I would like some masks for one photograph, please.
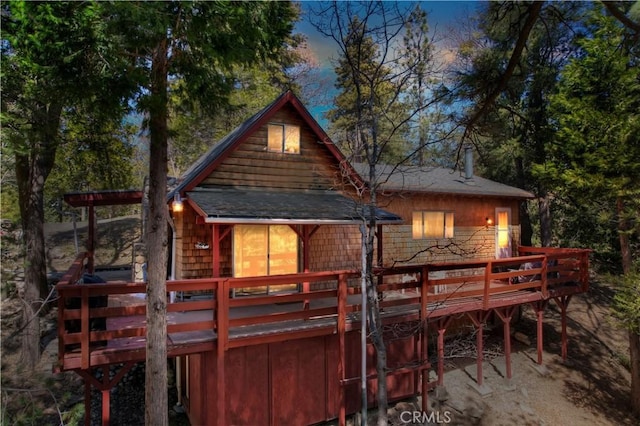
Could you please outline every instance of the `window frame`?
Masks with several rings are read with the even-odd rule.
[[[412,239],[451,239],[455,238],[455,212],[448,210],[417,210],[412,212]],[[441,218],[438,218],[442,223],[441,231],[435,236],[428,226],[428,217],[435,214],[441,215]],[[420,223],[416,223],[418,215]]]
[[[301,127],[297,125],[282,123],[267,123],[267,151],[275,153],[293,154],[298,155],[301,153]],[[281,140],[279,142],[279,148],[277,149],[271,147],[275,145],[271,143],[272,128],[276,127],[280,129]],[[297,131],[297,139],[294,144],[288,143],[288,131],[292,130],[294,130],[293,136]]]

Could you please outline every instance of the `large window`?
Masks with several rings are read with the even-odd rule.
[[[298,236],[289,225],[234,225],[233,251],[234,277],[246,277],[298,273]],[[235,294],[247,294],[266,293],[282,291],[293,291],[297,290],[297,284],[289,284],[285,285],[266,286],[237,289]]]
[[[268,150],[275,152],[293,153],[296,154],[300,153],[300,127],[296,126],[280,124],[268,124]]]
[[[412,226],[412,234],[414,239],[421,239],[428,238],[432,239],[445,238],[454,238],[454,212],[434,211],[413,211]]]

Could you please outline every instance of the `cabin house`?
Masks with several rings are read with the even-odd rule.
[[[554,300],[565,310],[572,294],[587,290],[588,259],[586,250],[520,247],[519,206],[533,194],[473,175],[471,151],[467,151],[464,174],[446,169],[377,165],[383,181],[374,210],[363,208],[365,165],[349,162],[292,92],[288,91],[218,142],[182,175],[167,195],[171,214],[170,263],[168,267],[168,354],[176,364],[179,398],[193,424],[312,424],[336,418],[344,425],[346,415],[360,409],[361,304],[360,275],[362,253],[360,227],[373,214],[376,220],[376,271],[385,324],[407,323],[411,332],[388,343],[389,374],[387,380],[390,400],[421,395],[425,412],[428,391],[443,383],[443,358],[435,366],[439,380],[429,383],[429,336],[436,335],[439,354],[445,344],[444,336],[453,316],[465,315],[478,329],[478,358],[482,357],[482,325],[493,313],[504,325],[507,372],[510,378],[510,321],[518,305],[532,305],[538,315],[538,356],[542,363],[542,315],[548,300]],[[89,372],[104,365],[124,363],[123,371],[135,361],[144,360],[144,307],[139,298],[123,304],[123,296],[144,293],[145,283],[117,283],[76,285],[89,259],[81,255],[59,284],[60,370],[75,370],[103,393],[103,423],[109,420],[108,393],[117,380],[97,382]],[[374,350],[367,348],[368,399],[373,405],[377,388]],[[88,298],[107,294],[119,303],[91,309]],[[106,317],[106,330],[90,330],[88,319],[94,316]],[[82,320],[80,331],[65,330],[68,320]],[[64,299],[81,298],[80,308],[69,309]],[[563,328],[563,353],[566,357],[566,332]],[[482,386],[481,361],[476,385]],[[525,271],[521,269],[524,263],[537,265]],[[513,279],[523,275],[529,278],[524,282]]]
[[[367,164],[350,164],[293,94],[288,92],[236,129],[207,152],[183,175],[168,196],[174,203],[179,200],[181,211],[172,213],[175,226],[172,262],[175,279],[232,276],[237,277],[358,268],[360,263],[360,224],[363,218],[362,210],[351,184],[359,185]],[[382,229],[378,239],[384,246],[384,257],[378,256],[380,266],[416,264],[428,262],[513,256],[520,240],[519,206],[522,201],[533,197],[532,193],[472,175],[472,155],[467,155],[465,176],[448,169],[377,165],[383,181],[376,218]],[[345,173],[352,177],[349,183],[342,178]]]

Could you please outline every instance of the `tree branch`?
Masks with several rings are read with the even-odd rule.
[[[493,91],[492,90],[484,101],[471,117],[466,126],[462,139],[463,141],[469,138],[469,136],[474,126],[487,111],[501,93],[506,87],[518,64],[531,31],[540,14],[544,2],[540,1],[534,1],[528,8],[527,18],[520,32],[515,46],[503,75],[498,79],[498,84]]]
[[[616,18],[619,21],[626,27],[632,30],[636,35],[640,34],[640,23],[634,21],[625,15],[625,13],[618,8],[615,2],[611,1],[602,1],[602,3],[612,16]]]

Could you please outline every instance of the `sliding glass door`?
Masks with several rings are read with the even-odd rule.
[[[298,236],[288,225],[235,225],[234,230],[234,247],[233,251],[234,277],[241,277],[273,275],[298,273]],[[284,291],[297,291],[297,284],[288,284],[275,286],[263,286],[250,288],[238,289],[235,294],[263,294]]]

